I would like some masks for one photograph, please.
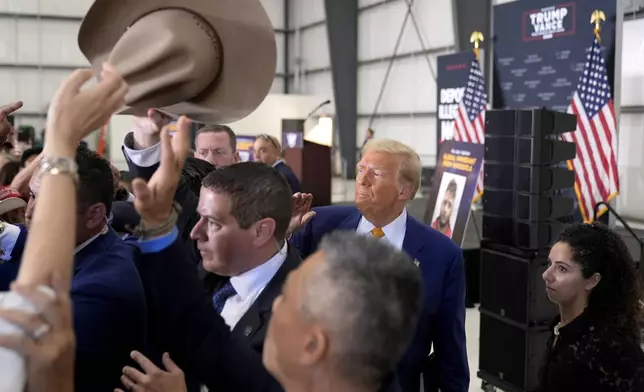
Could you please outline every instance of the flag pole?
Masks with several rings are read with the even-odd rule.
[[[482,41],[483,43],[485,39],[483,33],[479,31],[473,31],[470,38],[470,42],[474,45],[473,49],[475,56],[476,61],[480,63],[480,46]],[[483,194],[484,190],[481,190],[481,192],[474,195],[474,197],[472,201],[473,205],[477,203],[481,198]],[[478,225],[477,230],[478,232]],[[476,225],[476,220],[475,223]]]
[[[595,25],[594,32],[595,35],[599,43],[601,43],[601,23],[606,21],[606,18],[605,13],[601,10],[594,10],[592,14],[591,13],[591,18],[590,23]]]

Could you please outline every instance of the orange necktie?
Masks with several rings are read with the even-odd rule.
[[[372,235],[377,238],[381,238],[385,236],[385,234],[382,228],[376,227],[370,231],[371,235]]]

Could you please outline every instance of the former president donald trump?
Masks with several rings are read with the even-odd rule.
[[[306,223],[292,235],[292,242],[306,258],[315,251],[322,237],[335,230],[353,230],[360,234],[375,236],[408,253],[421,270],[424,286],[423,307],[413,340],[398,367],[397,377],[404,392],[418,392],[420,387],[420,376],[432,348],[436,356],[436,373],[438,379],[433,382],[444,392],[466,392],[469,387],[469,371],[466,352],[465,321],[465,279],[461,249],[451,240],[436,230],[408,215],[405,204],[414,197],[420,185],[421,169],[420,157],[409,147],[394,140],[378,139],[367,143],[363,149],[362,158],[358,164],[355,191],[355,206],[330,206],[314,209],[315,215],[307,222],[305,217],[300,224]],[[300,211],[300,216],[309,217],[313,214]]]

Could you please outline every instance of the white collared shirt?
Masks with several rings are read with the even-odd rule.
[[[100,236],[106,234],[108,231],[108,225],[105,225],[101,231],[92,237],[80,244],[75,248],[74,255],[75,255],[90,244]]]
[[[272,167],[275,167],[281,163],[285,162],[284,161],[283,159],[279,159],[273,163]]]
[[[230,282],[237,294],[227,299],[221,313],[222,317],[226,323],[232,330],[256,300],[264,289],[275,275],[286,259],[287,255],[287,242],[285,241],[284,246],[271,259],[249,271],[237,276],[230,278]]]
[[[407,212],[405,208],[401,214],[394,220],[382,228],[385,235],[384,239],[388,241],[391,245],[400,250],[402,250],[406,232]],[[370,222],[362,215],[356,231],[359,234],[370,234],[371,230],[375,228],[376,226]]]
[[[127,156],[136,166],[143,167],[150,167],[160,162],[162,149],[161,148],[161,142],[157,143],[157,144],[145,149],[139,150],[132,149],[124,145],[123,146],[124,151]]]

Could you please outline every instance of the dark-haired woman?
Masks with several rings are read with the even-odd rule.
[[[604,226],[596,224],[580,224],[565,230],[551,249],[549,256],[549,268],[542,274],[546,284],[548,297],[560,307],[560,315],[552,325],[552,336],[548,344],[545,362],[541,375],[541,391],[546,392],[572,391],[587,392],[644,392],[644,353],[640,346],[640,315],[642,310],[638,280],[630,254],[620,236]]]

